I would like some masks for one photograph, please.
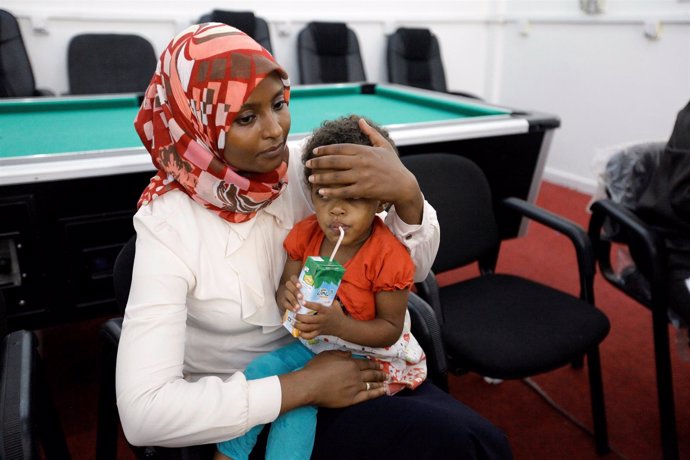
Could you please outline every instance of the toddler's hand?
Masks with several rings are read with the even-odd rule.
[[[301,288],[297,276],[292,276],[284,285],[279,287],[276,296],[277,303],[279,307],[288,310],[296,311],[298,310],[303,299],[300,288]]]
[[[314,310],[315,314],[301,314],[295,315],[298,321],[295,326],[301,332],[300,337],[306,340],[312,339],[320,335],[328,335],[339,336],[344,324],[348,319],[344,312],[340,303],[338,300],[334,300],[330,307],[318,303],[306,302],[305,305],[308,309]]]

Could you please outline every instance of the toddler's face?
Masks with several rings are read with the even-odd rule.
[[[340,236],[339,227],[343,228],[345,235],[341,244],[345,246],[357,245],[362,243],[370,236],[372,222],[376,214],[381,208],[379,201],[371,199],[351,199],[325,198],[318,194],[318,187],[311,187],[311,194],[317,219],[322,230],[328,240],[335,243]]]

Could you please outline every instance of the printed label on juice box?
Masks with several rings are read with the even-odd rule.
[[[318,256],[309,256],[298,277],[301,285],[301,291],[305,301],[319,303],[328,306],[332,304],[345,271],[344,267],[336,261],[332,261]],[[300,332],[294,328],[295,320],[295,312],[291,311],[287,311],[284,320],[284,325],[296,338]],[[297,313],[304,314],[314,312],[302,305]]]

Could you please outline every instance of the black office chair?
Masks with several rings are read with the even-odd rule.
[[[50,393],[41,358],[38,352],[38,340],[33,332],[25,330],[19,330],[6,334],[4,298],[0,290],[0,320],[3,338],[0,350],[0,458],[10,460],[69,459],[70,455],[56,409]]]
[[[299,33],[297,39],[297,50],[300,79],[301,84],[357,82],[366,80],[364,68],[357,37],[354,31],[344,23],[338,22],[310,22]]]
[[[145,91],[151,79],[157,64],[157,56],[150,42],[141,36],[130,34],[78,34],[71,39],[68,45],[68,69],[69,91],[73,95],[119,93],[141,93]]]
[[[596,450],[600,453],[608,452],[607,429],[600,362],[598,346],[608,334],[610,326],[607,317],[593,305],[594,259],[586,232],[576,225],[520,199],[508,198],[503,203],[511,210],[547,226],[569,238],[576,251],[580,282],[579,298],[534,281],[517,276],[494,272],[501,244],[493,209],[489,184],[477,165],[462,156],[442,153],[401,156],[404,165],[415,175],[426,198],[436,209],[442,230],[440,247],[432,270],[437,273],[476,263],[481,271],[479,276],[442,287],[437,284],[433,272],[418,288],[421,295],[431,304],[439,320],[450,372],[457,374],[473,372],[483,376],[500,379],[520,379],[550,371],[587,358]]]
[[[665,460],[678,460],[678,446],[668,328],[668,304],[666,284],[668,278],[667,274],[666,249],[662,238],[648,225],[627,208],[608,199],[604,199],[592,203],[589,232],[602,276],[615,287],[651,311],[659,412],[663,456]],[[612,248],[622,244],[627,245],[635,264],[635,269],[624,274],[620,273],[612,259]]]
[[[683,312],[674,312],[669,294],[669,256],[664,235],[669,229],[656,228],[644,221],[638,207],[645,192],[660,177],[654,177],[662,158],[670,159],[667,144],[679,145],[677,138],[687,136],[683,117],[679,116],[676,126],[669,142],[650,142],[636,143],[625,146],[610,156],[601,175],[606,191],[606,198],[595,201],[590,208],[589,236],[592,242],[600,271],[604,279],[629,297],[650,310],[651,314],[661,440],[664,460],[674,460],[679,457],[672,372],[668,332],[669,312],[681,316]],[[619,251],[627,250],[633,263],[626,265],[618,263]]]
[[[122,317],[109,319],[103,326],[100,332],[104,347],[104,352],[97,432],[97,460],[113,460],[117,458],[117,446],[119,431],[119,419],[116,403],[115,378],[116,355],[122,328]],[[412,326],[412,331],[427,355],[428,378],[444,391],[448,391],[447,372],[447,363],[441,340],[440,327],[431,306],[411,292],[408,303]],[[124,246],[116,259],[113,270],[116,302],[123,313],[128,300],[135,254],[136,237],[132,237]],[[179,448],[143,447],[132,447],[138,457],[148,459],[171,459],[198,460],[211,458],[215,444]],[[265,440],[268,430],[263,430],[258,449],[253,450],[250,459],[261,459],[261,442],[265,444]]]
[[[479,99],[476,95],[464,92],[450,92],[447,87],[445,72],[438,39],[428,28],[399,28],[387,37],[387,64],[389,81],[393,83],[421,88],[429,90],[444,92]]]
[[[202,15],[199,20],[199,23],[210,22],[218,22],[232,26],[244,32],[255,40],[271,53],[273,53],[268,25],[265,19],[258,17],[252,12],[218,10],[214,9],[209,13]]]
[[[10,12],[0,9],[0,98],[13,97],[32,97],[53,95],[52,91],[36,88],[32,67],[22,37],[17,20]]]

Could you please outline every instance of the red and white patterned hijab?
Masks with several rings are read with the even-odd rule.
[[[143,206],[170,190],[179,189],[204,206],[230,222],[244,222],[255,216],[256,212],[268,205],[284,190],[287,184],[287,163],[283,162],[276,170],[263,174],[245,174],[226,162],[223,156],[225,136],[239,110],[259,83],[274,71],[282,79],[285,90],[285,101],[289,100],[290,83],[287,74],[267,51],[251,38],[237,29],[223,24],[208,23],[191,26],[176,36],[162,54],[135,121],[134,126],[158,171],[139,199],[138,206]]]

